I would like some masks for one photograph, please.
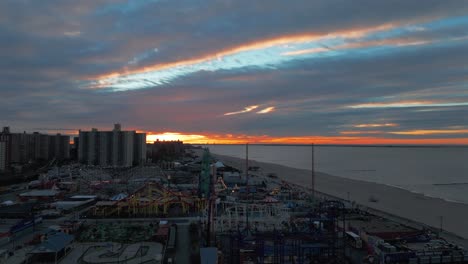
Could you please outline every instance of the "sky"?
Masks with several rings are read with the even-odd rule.
[[[216,143],[419,144],[468,144],[468,5],[467,1],[413,0],[257,0],[189,0],[99,0],[79,1],[57,0],[2,0],[0,7],[0,126],[10,126],[12,131],[76,134],[78,129],[87,130],[94,128],[110,130],[114,123],[121,123],[123,128],[147,132],[149,140],[165,140],[180,139],[186,142]]]

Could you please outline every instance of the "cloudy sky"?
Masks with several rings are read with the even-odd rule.
[[[16,131],[39,131],[47,133],[76,133],[77,129],[110,129],[113,123],[121,122],[123,127],[158,134],[171,132],[185,135],[182,139],[203,142],[348,143],[435,143],[468,144],[468,1],[412,0],[320,0],[267,0],[263,1],[225,0],[208,1],[194,0],[91,0],[87,1],[49,0],[2,0],[0,7],[0,123]],[[175,134],[166,134],[166,138],[173,138]]]

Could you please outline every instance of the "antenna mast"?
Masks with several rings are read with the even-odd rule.
[[[314,143],[312,143],[311,148],[311,162],[312,167],[311,165],[312,170],[311,173],[311,180],[312,196],[314,200],[315,198],[315,160],[314,153],[315,155],[314,147]]]

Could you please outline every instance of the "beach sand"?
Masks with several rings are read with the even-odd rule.
[[[441,199],[429,197],[398,188],[380,184],[354,180],[334,176],[318,172],[316,175],[316,190],[320,192],[344,199],[348,199],[348,194],[351,201],[355,201],[358,204],[384,212],[393,215],[398,216],[398,220],[409,219],[408,224],[413,221],[432,227],[439,229],[442,215],[442,227],[446,232],[444,237],[457,238],[450,240],[466,245],[468,244],[468,204],[449,202]],[[249,166],[259,166],[262,174],[274,173],[281,179],[301,186],[310,188],[311,184],[311,171],[292,168],[280,165],[249,160]],[[226,164],[243,170],[245,167],[245,160],[232,157],[214,154],[214,156]],[[378,198],[377,202],[368,201],[371,196]]]

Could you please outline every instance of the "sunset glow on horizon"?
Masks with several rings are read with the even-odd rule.
[[[244,144],[248,143],[253,144],[306,144],[343,145],[383,145],[387,144],[402,145],[418,145],[422,144],[431,145],[468,145],[468,130],[466,133],[467,137],[461,138],[424,138],[424,139],[376,137],[375,134],[384,134],[380,131],[370,131],[361,133],[349,131],[344,131],[340,133],[346,136],[297,136],[293,137],[289,136],[248,135],[216,134],[187,134],[175,132],[155,133],[147,132],[147,143],[152,143],[156,141],[182,141],[188,144]],[[364,134],[372,135],[374,136],[360,136]]]

